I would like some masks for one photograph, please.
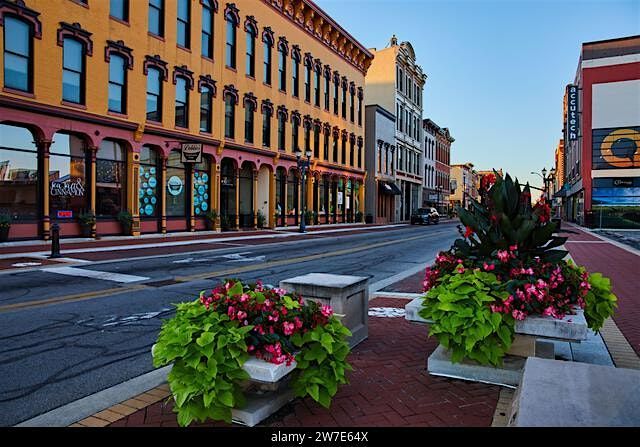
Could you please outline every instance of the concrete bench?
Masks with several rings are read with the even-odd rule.
[[[563,427],[612,427],[623,426],[636,427],[640,426],[640,370],[634,370],[582,363],[532,358],[527,359],[519,386],[514,398],[509,418],[509,426],[528,427],[546,426]]]

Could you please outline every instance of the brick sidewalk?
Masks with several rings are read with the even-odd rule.
[[[565,246],[577,264],[583,266],[591,273],[599,272],[612,280],[613,292],[618,296],[618,306],[613,319],[618,327],[630,344],[636,354],[640,355],[640,297],[638,293],[638,285],[640,285],[640,256],[596,237],[576,227],[572,226],[568,229],[576,233],[562,232],[560,235],[570,237]]]
[[[432,376],[426,373],[426,358],[438,345],[435,339],[427,338],[427,328],[423,325],[409,323],[403,318],[369,317],[369,338],[355,348],[348,358],[354,369],[349,375],[350,384],[341,387],[329,410],[324,409],[309,398],[297,399],[261,424],[274,427],[315,426],[329,427],[350,426],[490,426],[499,396],[500,387],[478,383],[473,383]],[[166,395],[166,385],[141,399],[130,400],[105,412],[100,413],[76,425],[96,424],[96,418],[114,427],[154,427],[177,426],[176,416],[172,411],[172,402],[157,396]],[[378,298],[370,301],[370,307],[404,307],[407,301],[403,299]],[[203,426],[226,426],[222,423],[208,423]]]

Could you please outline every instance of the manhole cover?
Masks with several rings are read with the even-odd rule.
[[[182,282],[174,279],[167,279],[165,280],[156,281],[152,282],[144,283],[144,285],[154,287],[162,287],[175,284],[181,283]]]

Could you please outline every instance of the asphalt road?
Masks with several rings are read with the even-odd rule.
[[[368,276],[372,285],[385,287],[384,280],[432,262],[438,251],[449,247],[457,235],[454,224],[424,227],[404,226],[391,230],[370,231],[354,234],[328,233],[315,235],[303,240],[267,243],[260,242],[229,244],[229,248],[87,263],[54,273],[41,270],[0,275],[0,426],[10,426],[153,370],[150,349],[156,338],[162,319],[172,315],[173,303],[195,299],[201,290],[213,287],[219,280],[232,277],[247,281],[261,279],[267,284],[277,285],[280,280],[312,272]]]

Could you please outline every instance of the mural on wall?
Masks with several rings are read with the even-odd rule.
[[[640,126],[626,127],[593,129],[592,133],[592,160],[593,164],[592,169],[596,170],[605,169],[621,169],[640,168]]]

